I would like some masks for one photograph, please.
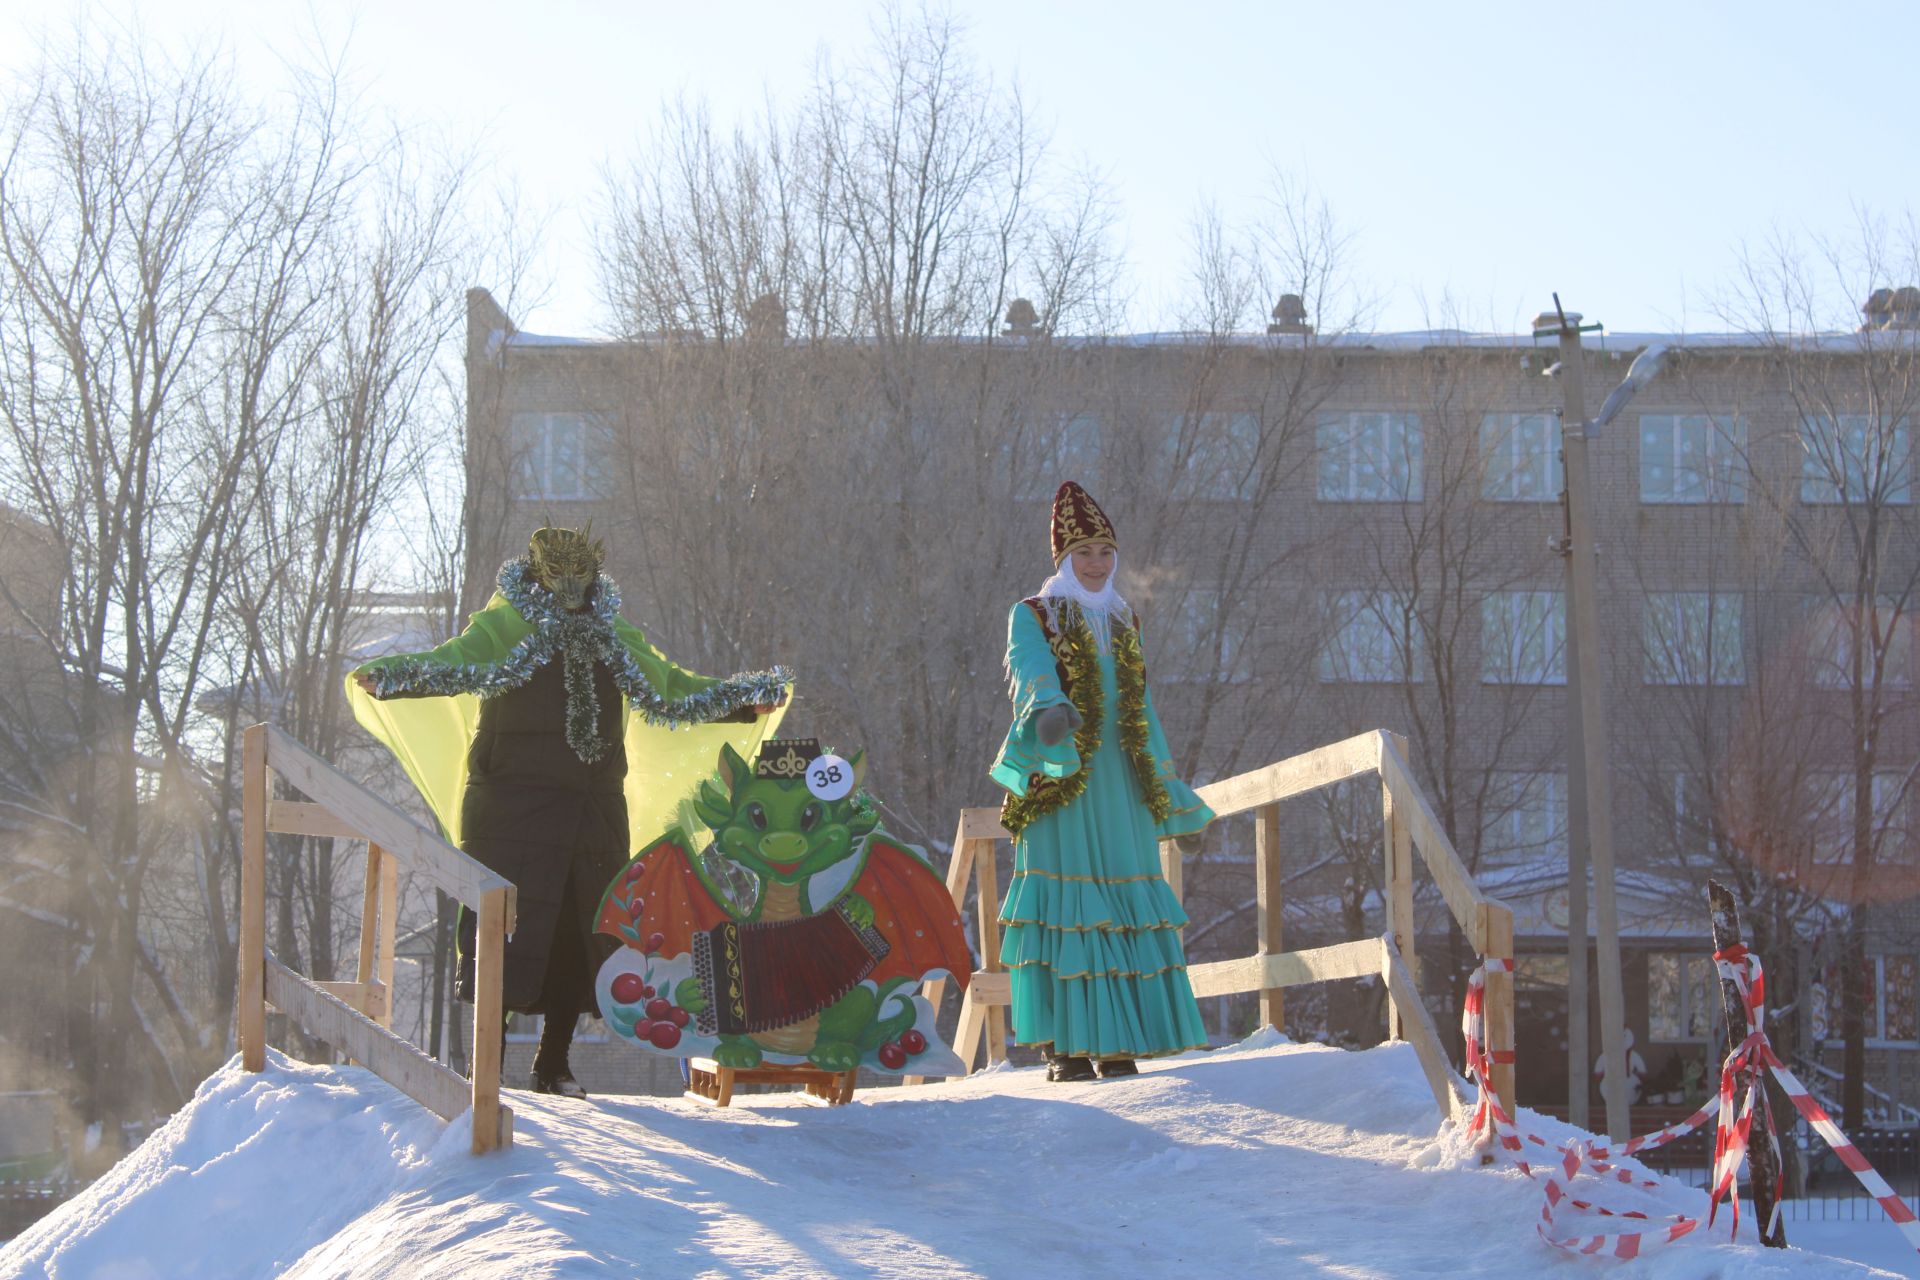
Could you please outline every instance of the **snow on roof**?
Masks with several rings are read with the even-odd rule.
[[[1054,337],[1051,344],[1072,348],[1178,348],[1221,345],[1247,349],[1278,350],[1329,349],[1352,352],[1401,353],[1442,349],[1544,351],[1555,345],[1553,335],[1491,333],[1442,328],[1405,331],[1319,335],[1240,333],[1221,336],[1197,331],[1171,331],[1128,334]],[[1658,343],[1697,352],[1785,348],[1817,354],[1854,354],[1873,349],[1920,347],[1920,330],[1875,330],[1786,335],[1736,332],[1686,333],[1640,331],[1606,331],[1587,339],[1588,350],[1630,353]],[[489,357],[503,350],[578,349],[647,345],[694,340],[685,335],[631,339],[573,337],[493,330],[485,346]],[[1003,337],[959,336],[939,340],[958,347],[992,344],[1012,348],[1023,340]],[[873,341],[868,337],[851,337],[833,340],[855,346]],[[789,337],[787,345],[804,345],[812,339]]]
[[[363,1069],[299,1064],[272,1052],[261,1075],[226,1065],[152,1138],[82,1193],[0,1250],[0,1273],[38,1275],[460,1277],[464,1280],[573,1276],[1265,1275],[1600,1274],[1537,1238],[1543,1188],[1504,1163],[1482,1168],[1480,1151],[1439,1115],[1410,1044],[1350,1052],[1261,1032],[1241,1046],[1146,1064],[1133,1080],[1048,1085],[1039,1069],[999,1069],[928,1087],[863,1089],[853,1105],[828,1109],[799,1094],[746,1096],[725,1110],[685,1099],[596,1095],[589,1103],[510,1091],[516,1134],[510,1150],[471,1157],[466,1117],[446,1125]],[[1760,1273],[1791,1280],[1874,1274],[1821,1253],[1797,1221],[1794,1250],[1761,1251],[1749,1227],[1736,1245],[1706,1228],[1615,1275],[1685,1278]],[[1609,1208],[1704,1216],[1706,1195],[1663,1177],[1649,1190],[1607,1184]],[[1522,1121],[1554,1143],[1593,1136],[1523,1110]],[[1905,1245],[1892,1225],[1846,1223],[1861,1236],[1878,1232],[1890,1252]]]

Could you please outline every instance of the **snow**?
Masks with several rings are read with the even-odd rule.
[[[1744,1223],[1741,1243],[1729,1244],[1722,1225],[1627,1264],[1563,1255],[1537,1238],[1540,1189],[1512,1167],[1489,1167],[1437,1114],[1410,1047],[1399,1043],[1356,1053],[1263,1036],[1234,1048],[1146,1065],[1136,1079],[1049,1086],[1037,1070],[999,1068],[940,1085],[864,1091],[852,1106],[832,1109],[795,1095],[744,1098],[725,1111],[685,1099],[603,1097],[583,1102],[510,1092],[517,1132],[511,1151],[474,1159],[463,1121],[445,1126],[367,1072],[271,1059],[266,1073],[248,1076],[230,1062],[171,1121],[93,1187],[0,1251],[0,1276],[76,1280],[153,1280],[160,1277],[407,1277],[844,1276],[1328,1274],[1346,1277],[1455,1274],[1650,1277],[1845,1277],[1883,1273],[1804,1250],[1760,1251]],[[1878,1232],[1872,1257],[1911,1268],[1897,1231],[1882,1223],[1795,1224],[1800,1239],[1850,1251]],[[1705,1196],[1671,1183],[1621,1204],[1660,1213],[1705,1210]]]

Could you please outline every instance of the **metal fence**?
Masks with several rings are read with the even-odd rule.
[[[85,1185],[75,1178],[59,1178],[20,1180],[0,1180],[0,1241],[12,1239],[78,1192]]]
[[[1847,1170],[1821,1137],[1796,1114],[1794,1127],[1782,1141],[1792,1143],[1804,1173],[1804,1192],[1791,1184],[1781,1210],[1786,1221],[1886,1221],[1886,1212],[1877,1201],[1868,1196],[1853,1172]],[[1920,1214],[1920,1127],[1868,1127],[1850,1135],[1864,1156],[1916,1214]],[[1644,1164],[1686,1184],[1703,1189],[1710,1184],[1714,1129],[1711,1124],[1640,1157]]]

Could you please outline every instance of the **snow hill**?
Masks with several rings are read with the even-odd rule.
[[[58,1280],[214,1280],[271,1276],[520,1279],[529,1277],[748,1276],[1377,1276],[1838,1277],[1885,1273],[1801,1250],[1761,1251],[1745,1224],[1737,1246],[1720,1226],[1628,1264],[1566,1256],[1537,1238],[1540,1189],[1513,1168],[1486,1167],[1437,1116],[1410,1046],[1396,1043],[1358,1054],[1266,1036],[1235,1048],[1149,1065],[1137,1079],[1049,1086],[1037,1070],[999,1069],[931,1088],[871,1090],[837,1110],[794,1096],[748,1098],[725,1111],[677,1098],[563,1100],[512,1093],[517,1135],[511,1152],[473,1159],[463,1124],[444,1125],[364,1070],[307,1066],[274,1055],[266,1073],[250,1077],[230,1062],[171,1121],[91,1189],[0,1251],[0,1275]],[[1704,1195],[1671,1184],[1639,1202],[1653,1212],[1705,1211]],[[1903,1256],[1896,1231],[1879,1222],[1849,1227],[1886,1235],[1887,1258]]]

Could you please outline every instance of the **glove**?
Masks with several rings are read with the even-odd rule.
[[[1042,745],[1050,747],[1057,745],[1082,725],[1083,719],[1076,709],[1068,702],[1044,709],[1037,717],[1035,723],[1036,736]]]

